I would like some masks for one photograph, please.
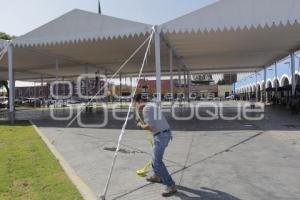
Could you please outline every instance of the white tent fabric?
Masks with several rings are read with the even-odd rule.
[[[192,70],[198,69],[204,71],[225,69],[234,71],[244,69],[250,71],[254,71],[266,65],[270,65],[275,61],[289,54],[290,52],[299,48],[300,18],[300,0],[221,0],[211,5],[161,25],[161,29],[165,37],[185,62],[188,68]]]
[[[299,12],[300,8],[300,0],[220,0],[220,1],[184,16],[178,18],[162,25],[164,32],[203,32],[220,31],[257,28],[260,27],[269,27],[282,25],[293,24],[296,22],[300,23],[300,16]]]
[[[140,35],[145,35],[150,33],[152,26],[145,24],[117,18],[76,9],[75,9],[56,19],[22,36],[17,38],[13,43],[17,46],[51,45],[68,43],[69,42],[74,43],[84,41],[93,41],[107,39],[112,39],[128,37],[132,37]]]
[[[0,49],[2,49],[7,45],[7,41],[5,40],[0,39]]]
[[[46,79],[52,79],[57,76],[67,78],[75,78],[86,72],[93,73],[99,71],[103,74],[106,69],[110,74],[118,69],[118,68],[149,35],[152,31],[152,26],[145,24],[84,11],[76,9],[12,41],[14,47],[13,51],[14,57],[14,66],[15,76],[17,80],[39,80],[42,76]],[[134,73],[139,69],[135,67],[141,63],[146,48],[145,46],[128,65],[122,73]],[[0,63],[0,79],[7,79],[7,56]],[[56,59],[59,63],[59,70],[55,69]]]
[[[160,26],[162,40],[161,45],[162,72],[165,74],[169,72],[169,54],[167,46],[172,48],[176,57],[182,61],[174,61],[174,70],[178,70],[179,65],[184,64],[188,70],[196,72],[210,72],[215,73],[220,72],[250,72],[258,70],[286,56],[291,52],[300,48],[300,11],[300,0],[221,0],[216,3],[166,23]],[[19,80],[39,79],[41,76],[54,79],[59,72],[59,77],[75,77],[85,72],[86,67],[89,73],[107,70],[112,73],[117,70],[119,66],[149,35],[152,30],[151,25],[125,20],[80,10],[74,10],[18,38],[13,41],[14,47],[13,52],[15,77]],[[122,73],[129,74],[137,74],[138,66],[142,60],[144,47],[128,65]],[[151,54],[144,72],[151,75],[155,72],[154,61],[154,53]],[[7,76],[7,59],[0,60],[0,78],[4,80]],[[59,59],[59,71],[55,69],[55,61]],[[153,44],[150,52],[154,52]]]

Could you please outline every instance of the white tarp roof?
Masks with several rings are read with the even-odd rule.
[[[4,47],[7,43],[7,41],[0,39],[0,49],[4,48]]]
[[[162,30],[164,34],[178,54],[184,59],[189,68],[194,69],[212,70],[229,69],[235,70],[242,69],[256,70],[256,69],[270,64],[276,60],[285,56],[291,51],[299,48],[300,40],[300,11],[300,0],[221,0],[211,5],[166,23],[161,26]]]
[[[231,72],[254,71],[271,64],[275,61],[284,57],[294,50],[298,50],[300,45],[300,0],[222,0],[211,5],[161,25],[162,35],[163,40],[174,49],[176,57],[180,59],[186,65],[187,69],[194,71],[213,72]],[[58,73],[62,77],[73,77],[85,72],[84,66],[88,66],[90,73],[105,69],[114,72],[150,34],[153,26],[80,10],[74,10],[14,40],[14,69],[16,73],[16,79],[37,79],[42,76],[49,78],[56,77],[55,60],[59,60],[60,65]],[[128,65],[123,73],[134,73],[138,72],[145,50],[143,48]],[[162,69],[165,73],[169,71],[168,66],[168,50],[165,44],[161,42]],[[151,53],[144,71],[151,74],[155,71],[154,62],[154,50],[152,44]],[[5,57],[0,63],[0,78],[5,79],[7,75],[7,65]]]
[[[150,25],[98,14],[75,9],[60,17],[14,40],[14,67],[16,79],[39,79],[43,73],[44,78],[53,78],[58,73],[59,77],[75,77],[85,72],[86,65],[90,74],[100,70],[103,74],[103,70],[106,69],[110,72],[116,71],[119,67],[134,51],[138,47],[142,44],[152,31],[152,26]],[[127,66],[125,72],[136,72],[141,64],[146,47],[146,45]],[[0,78],[6,79],[7,75],[7,60],[5,57],[0,63]],[[58,72],[55,69],[56,58],[59,60],[59,68]]]
[[[65,43],[85,41],[98,40],[119,38],[139,36],[140,35],[145,35],[151,32],[152,26],[145,24],[131,21],[94,13],[86,11],[75,9],[56,19],[14,40],[14,44],[17,46],[50,45]]]

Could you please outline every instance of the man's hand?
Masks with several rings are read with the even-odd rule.
[[[150,126],[147,124],[141,123],[143,122],[138,122],[137,125],[138,127],[143,129],[150,130]]]
[[[137,125],[137,127],[142,128],[142,125],[144,125],[140,122],[138,122]]]

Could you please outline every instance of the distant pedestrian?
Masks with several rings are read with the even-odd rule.
[[[255,95],[251,95],[250,100],[250,107],[251,109],[255,109],[256,98]]]

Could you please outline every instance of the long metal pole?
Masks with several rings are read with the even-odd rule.
[[[105,100],[106,98],[106,106],[108,104],[109,96],[108,95],[109,87],[107,81],[108,83],[108,71],[109,70],[105,69],[105,83],[107,86],[106,85],[107,89],[107,92]],[[105,92],[105,87],[104,90]],[[102,87],[101,85],[100,87]]]
[[[265,103],[268,103],[268,98],[266,90],[267,84],[267,70],[265,66],[264,67],[264,90],[263,91],[264,95],[264,99]]]
[[[41,75],[41,87],[40,91],[41,91],[42,102],[42,106],[44,106],[45,99],[44,94],[44,85],[43,87],[44,83],[44,78],[42,73]]]
[[[161,62],[160,39],[160,31],[159,31],[157,26],[155,26],[155,57],[156,75],[156,88],[157,98],[158,106],[162,105],[161,104]]]
[[[173,52],[171,48],[170,48],[169,52],[169,56],[170,72],[170,83],[171,97],[172,105],[174,102],[174,84],[173,77],[174,79],[173,74]]]
[[[178,72],[178,76],[179,88],[181,89],[182,84],[181,79],[181,70],[179,67]]]
[[[59,61],[60,60],[56,59],[56,63],[55,67],[56,71],[56,83],[57,83],[58,79],[58,75],[59,65]],[[56,84],[55,84],[56,88],[56,94],[57,98],[59,94],[59,86],[60,85]],[[58,99],[56,99],[55,102],[55,107],[57,107]]]
[[[295,54],[294,52],[290,54],[291,58],[291,67],[292,83],[292,92],[291,96],[294,97],[295,95],[296,87],[295,72]]]
[[[275,84],[276,82],[275,87],[275,104],[277,104],[278,100],[278,92],[279,82],[278,77],[277,66],[277,62],[275,62],[275,81],[276,79]]]
[[[187,82],[188,86],[188,101],[190,101],[191,89],[191,82],[190,71],[187,71],[187,78],[188,84]]]
[[[15,112],[14,103],[15,94],[14,96],[15,89],[14,78],[13,61],[13,47],[11,43],[8,47],[8,70],[9,88],[9,117],[11,122],[13,123],[14,121],[14,110]]]
[[[184,81],[184,90],[185,102],[187,98],[188,100],[187,95],[187,89],[186,91],[187,87],[187,71],[185,70],[183,71]]]
[[[257,72],[255,72],[255,81],[256,95],[256,102],[258,102],[258,93],[257,80]]]

